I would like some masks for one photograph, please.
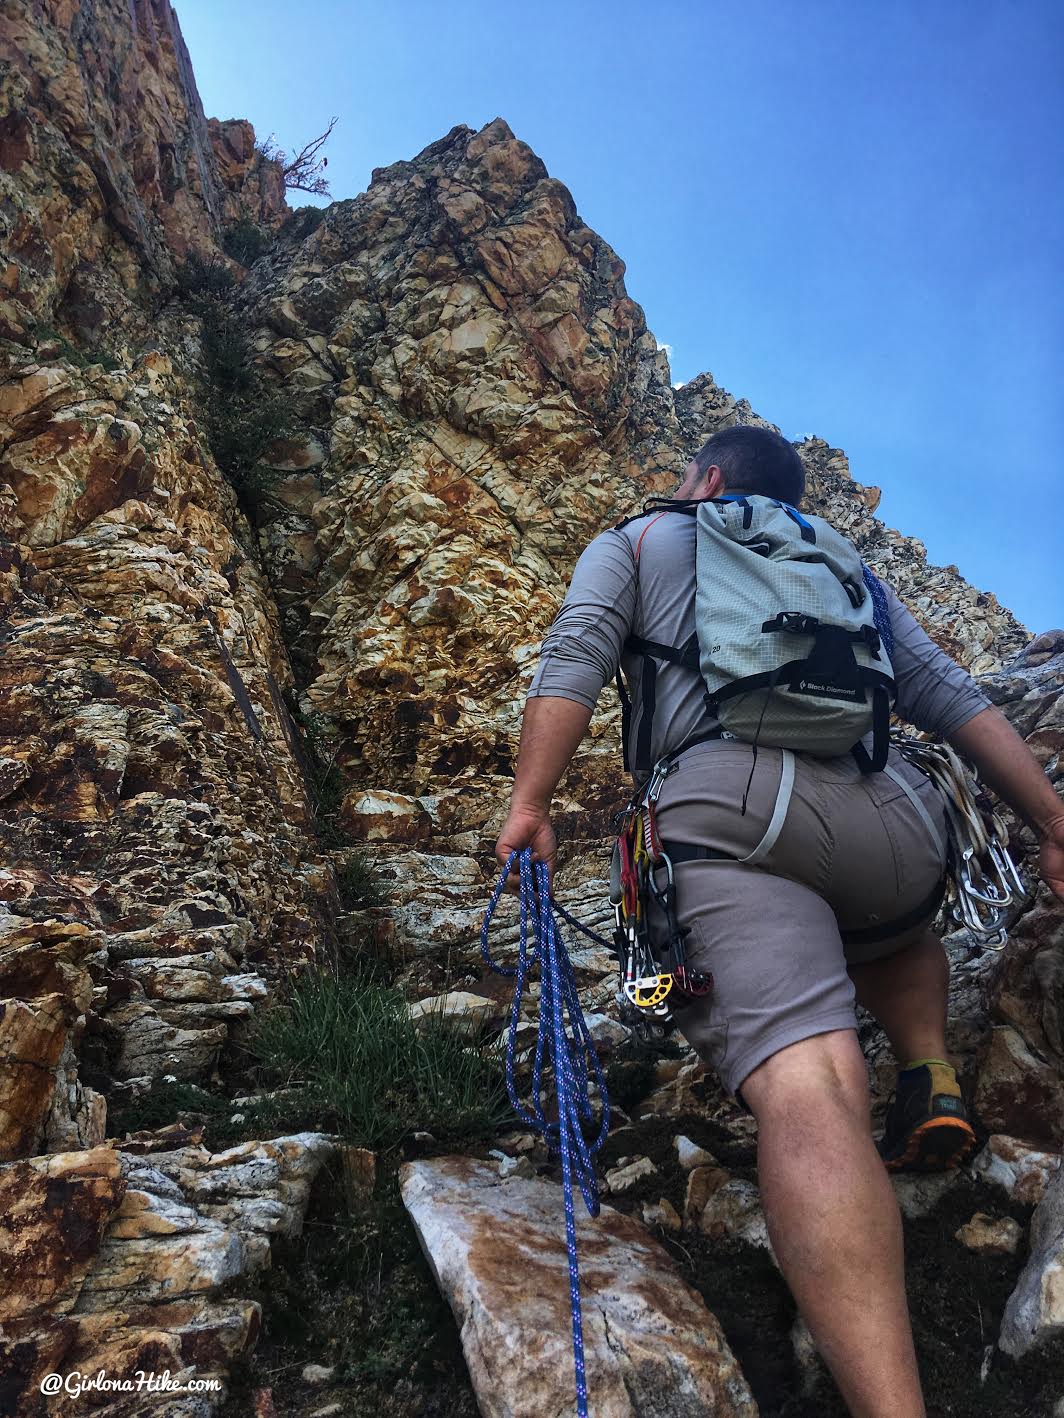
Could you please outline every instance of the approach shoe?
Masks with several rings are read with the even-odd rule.
[[[947,1062],[930,1060],[911,1065],[899,1073],[896,1091],[886,1114],[884,1134],[876,1144],[888,1171],[938,1172],[958,1167],[970,1156],[976,1145],[975,1133],[970,1123],[954,1069]]]

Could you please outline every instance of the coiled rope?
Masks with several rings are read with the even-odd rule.
[[[588,1406],[574,1208],[574,1176],[589,1215],[599,1215],[599,1198],[592,1157],[606,1140],[609,1124],[609,1109],[604,1076],[582,1013],[572,966],[554,919],[547,865],[533,860],[530,848],[511,854],[490,899],[481,927],[481,950],[484,961],[494,972],[516,979],[507,1038],[505,1073],[510,1103],[525,1125],[542,1134],[561,1160],[577,1410],[578,1418],[587,1418]],[[530,973],[538,963],[540,980],[538,1029],[533,1064],[531,1101],[527,1107],[519,1097],[514,1078],[517,1031]],[[498,965],[491,957],[488,936],[491,922],[514,864],[519,870],[520,927],[517,966]],[[545,1064],[553,1069],[559,1121],[549,1121],[543,1107],[542,1077]],[[593,1120],[590,1087],[593,1075],[603,1105],[600,1126],[594,1141],[587,1143],[582,1124]]]

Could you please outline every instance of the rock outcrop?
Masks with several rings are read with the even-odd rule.
[[[158,302],[173,286],[176,263],[191,252],[214,253],[224,223],[244,214],[254,221],[275,222],[287,211],[281,169],[255,152],[252,126],[240,120],[207,125],[177,18],[168,0],[95,0],[67,5],[57,0],[11,0],[0,13],[0,49],[5,61],[0,87],[0,186],[4,199],[0,222],[5,264],[0,284],[0,337],[24,341],[43,327],[64,326],[81,344],[93,347],[123,327],[147,337]]]
[[[121,1353],[215,1375],[254,1340],[255,1320],[240,1278],[265,1260],[269,1235],[295,1227],[325,1145],[315,1134],[251,1144],[238,1156],[208,1154],[193,1141],[108,1140],[108,1115],[163,1079],[219,1081],[231,1050],[278,978],[321,956],[336,936],[336,861],[319,836],[301,721],[328,735],[341,827],[370,854],[389,901],[346,918],[420,995],[485,994],[476,947],[494,833],[506,801],[525,686],[578,552],[591,535],[673,484],[687,457],[718,427],[761,419],[705,375],[677,389],[613,250],[582,221],[573,198],[503,121],[455,129],[414,158],[377,171],[367,193],[304,218],[287,211],[280,168],[257,150],[250,124],[205,119],[175,15],[165,0],[9,0],[0,18],[0,646],[0,1185],[21,1231],[3,1233],[5,1397],[40,1412],[31,1380],[66,1359]],[[1064,942],[1059,913],[1042,893],[1023,917],[1004,956],[973,958],[962,933],[952,939],[951,1037],[990,1128],[1014,1138],[1015,1156],[993,1139],[987,1175],[1014,1174],[1024,1202],[1053,1159],[1064,1139]],[[853,481],[844,453],[813,437],[802,442],[812,504],[851,536],[945,648],[975,671],[1059,784],[1064,733],[1064,633],[1028,638],[1009,612],[874,517],[879,491]],[[236,492],[211,451],[217,400],[201,311],[181,298],[191,264],[237,281],[227,307],[249,344],[261,389],[286,401],[285,432],[259,447],[254,496]],[[615,702],[607,694],[558,799],[564,862],[558,896],[592,927],[608,926],[601,850],[622,783]],[[719,1103],[697,1063],[667,1060],[633,1127]],[[751,1183],[719,1173],[699,1200],[709,1228],[761,1238]],[[586,1010],[611,1009],[611,957],[582,942],[571,951]],[[226,228],[241,219],[262,229],[265,249],[246,271],[223,253]],[[685,1200],[641,1196],[663,1165],[660,1158],[622,1194],[671,1226]],[[277,1188],[274,1206],[239,1200],[262,1177]],[[865,1029],[881,1097],[891,1065]],[[498,944],[504,953],[517,928],[503,908]]]
[[[1058,1168],[1032,1218],[1030,1237],[1030,1256],[1007,1307],[1003,1318],[999,1342],[1002,1349],[1015,1357],[1064,1337],[1064,1169]]]
[[[178,1127],[144,1140],[58,1153],[0,1166],[0,1246],[5,1260],[0,1275],[0,1388],[13,1405],[4,1411],[37,1414],[42,1381],[55,1374],[91,1377],[102,1371],[116,1381],[128,1381],[139,1370],[161,1374],[168,1370],[179,1387],[193,1381],[199,1389],[171,1399],[173,1416],[201,1413],[204,1397],[221,1398],[229,1365],[255,1343],[260,1307],[222,1294],[268,1262],[271,1238],[298,1234],[313,1178],[333,1146],[324,1136],[304,1135],[244,1145],[213,1155]],[[66,1389],[57,1392],[50,1413],[76,1412],[79,1395]],[[143,1411],[149,1411],[154,1397],[143,1393]]]
[[[408,1163],[403,1170],[403,1195],[423,1247],[459,1323],[463,1348],[483,1414],[493,1418],[532,1412],[550,1414],[572,1411],[572,1377],[568,1274],[559,1188],[539,1180],[501,1179],[496,1168],[467,1158]],[[754,1418],[758,1409],[716,1322],[697,1294],[678,1278],[663,1251],[640,1224],[606,1206],[596,1220],[577,1215],[577,1234],[585,1299],[583,1317],[586,1373],[595,1413],[610,1418],[669,1413],[677,1418]]]

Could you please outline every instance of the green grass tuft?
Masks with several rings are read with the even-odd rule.
[[[500,1067],[440,1022],[431,1022],[423,1032],[413,1028],[402,993],[367,974],[337,979],[323,974],[308,974],[294,981],[286,1000],[263,1013],[250,1038],[250,1048],[268,1072],[281,1080],[309,1084],[336,1130],[351,1143],[381,1151],[392,1148],[416,1129],[431,1132],[438,1142],[465,1142],[487,1138],[509,1114]]]
[[[387,893],[373,866],[371,859],[363,850],[356,848],[348,855],[343,864],[337,871],[337,881],[343,908],[348,911],[383,905],[387,898]]]

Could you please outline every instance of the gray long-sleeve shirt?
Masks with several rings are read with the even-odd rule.
[[[640,724],[643,657],[623,651],[629,635],[680,648],[690,637],[695,628],[695,520],[689,516],[651,514],[596,536],[578,559],[566,598],[545,640],[528,697],[554,696],[573,700],[593,709],[603,687],[621,667],[634,705],[628,749],[633,763]],[[897,689],[896,714],[919,729],[947,737],[990,703],[969,675],[932,642],[889,586],[885,588],[895,639],[892,661]],[[651,762],[716,726],[716,720],[706,711],[702,678],[685,667],[658,661]]]

